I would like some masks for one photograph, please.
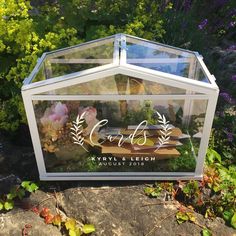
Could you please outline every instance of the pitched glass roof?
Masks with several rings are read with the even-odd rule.
[[[29,77],[24,80],[24,85],[31,84],[37,85],[39,81],[46,81],[52,78],[57,78],[76,73],[86,71],[93,73],[100,69],[104,69],[104,66],[109,65],[119,66],[124,65],[131,65],[141,69],[142,68],[177,76],[181,78],[186,78],[202,82],[205,84],[210,84],[211,82],[205,72],[199,60],[199,54],[195,52],[153,42],[128,35],[122,34],[118,34],[105,38],[96,40],[71,47],[58,50],[46,53],[41,57]]]

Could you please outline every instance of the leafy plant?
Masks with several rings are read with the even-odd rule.
[[[71,236],[79,236],[87,234],[89,234],[95,231],[95,229],[94,225],[90,224],[82,224],[78,222],[73,218],[70,218],[63,216],[60,214],[59,213],[54,215],[51,212],[49,208],[43,208],[40,213],[40,216],[43,217],[46,224],[52,224],[60,228],[61,229],[67,230],[68,235]]]
[[[37,6],[37,9],[32,7],[29,0],[8,0],[10,1],[0,0],[1,11],[0,12],[0,59],[1,61],[0,76],[1,85],[0,90],[0,129],[11,131],[16,131],[21,124],[26,122],[24,108],[20,93],[20,89],[22,85],[22,81],[29,75],[37,61],[37,59],[44,52],[68,45],[75,44],[80,41],[76,38],[77,30],[72,27],[68,27],[64,24],[62,19],[58,20],[54,23],[46,24],[42,19],[44,16],[44,11],[40,11],[41,5]],[[51,6],[50,15],[56,14],[60,13]],[[41,13],[39,14],[31,14],[35,10]]]
[[[37,184],[30,181],[23,181],[21,184],[22,187],[26,190],[31,193],[37,190],[39,189],[37,188],[39,188]]]
[[[176,213],[176,219],[179,224],[181,224],[187,221],[194,222],[196,221],[196,219],[193,213],[194,212],[180,210]]]
[[[221,156],[215,150],[209,149],[207,153],[206,161],[207,165],[205,168],[205,173],[203,179],[200,181],[193,180],[184,182],[180,181],[174,184],[172,183],[157,183],[152,187],[151,185],[143,190],[149,196],[154,197],[158,197],[162,191],[167,191],[172,194],[173,198],[187,205],[191,205],[197,212],[202,213],[206,217],[214,217],[219,216],[223,218],[226,222],[234,228],[236,227],[236,166],[226,167],[222,165]],[[179,222],[182,222],[190,220],[191,215],[188,215],[185,211],[181,211],[176,216]],[[207,235],[206,230],[205,233]]]
[[[13,209],[14,205],[14,200],[18,199],[20,200],[26,195],[26,191],[27,192],[31,193],[36,191],[39,188],[37,184],[30,181],[23,181],[20,186],[13,186],[8,194],[4,194],[1,196],[0,197],[0,211],[3,210],[9,211],[9,210]]]

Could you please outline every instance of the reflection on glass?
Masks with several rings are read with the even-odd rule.
[[[147,42],[127,37],[127,63],[138,66],[155,70],[167,73],[184,77],[198,80],[204,82],[209,83],[207,77],[203,74],[203,70],[200,67],[200,65],[196,58],[195,54],[181,50],[166,46],[162,46],[157,44]],[[199,74],[196,78],[196,72],[199,71]]]
[[[89,48],[83,49],[83,47],[76,49],[72,52],[67,54],[65,50],[65,54],[58,57],[48,58],[45,63],[48,64],[48,69],[50,65],[50,77],[55,77],[80,71],[107,64],[112,63],[113,61],[114,41],[97,46],[95,46],[92,44]]]
[[[114,38],[100,41],[99,42],[89,43],[85,45],[71,48],[64,49],[58,52],[48,53],[42,64],[39,70],[31,82],[31,83],[36,82],[43,80],[68,74],[85,70],[107,64],[113,63],[114,42]]]
[[[31,82],[32,83],[42,81],[46,79],[45,73],[45,69],[44,64],[42,64],[39,69],[37,73],[35,75]]]
[[[53,91],[53,94],[62,95],[141,95],[176,94],[186,94],[186,90],[179,88],[157,83],[150,81],[128,76],[122,75],[114,75],[116,76],[111,76],[100,79],[98,79],[88,82],[82,83],[67,87],[63,87],[62,89],[57,89]],[[51,91],[43,94],[51,94]]]
[[[47,172],[194,172],[196,164],[196,159],[202,135],[202,130],[205,117],[207,102],[206,100],[196,101],[192,99],[192,105],[191,114],[184,114],[185,100],[138,101],[134,100],[108,101],[41,101],[35,100],[33,103]],[[184,116],[188,116],[189,120],[188,126],[184,121]],[[167,139],[164,144],[159,141],[164,138]]]

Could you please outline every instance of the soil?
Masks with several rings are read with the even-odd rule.
[[[195,213],[198,224],[188,222],[178,225],[175,218],[175,214],[179,206],[178,202],[174,200],[167,200],[165,195],[158,198],[150,198],[145,195],[143,189],[147,183],[141,182],[71,182],[39,182],[41,189],[33,193],[20,202],[17,202],[13,210],[0,214],[0,236],[6,236],[8,235],[19,236],[23,235],[23,229],[28,226],[26,235],[41,236],[58,236],[64,234],[55,226],[45,224],[43,219],[35,213],[31,211],[32,207],[39,204],[39,208],[46,207],[50,208],[52,212],[56,212],[56,207],[67,216],[74,218],[83,223],[90,223],[95,225],[96,232],[91,235],[106,236],[178,236],[188,236],[201,235],[202,227],[206,227],[212,231],[215,236],[236,236],[236,231],[226,225],[222,219],[218,218],[212,220],[206,219],[200,214]],[[38,176],[38,172],[35,160],[34,153],[26,132],[25,137],[28,142],[21,141],[12,143],[6,137],[0,136],[0,194],[8,192],[12,185],[17,184],[24,180],[28,180],[39,181]],[[28,146],[23,146],[21,142],[28,143]]]

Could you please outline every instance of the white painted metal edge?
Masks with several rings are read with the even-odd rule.
[[[126,64],[127,56],[126,49],[127,51],[126,44],[126,35],[125,37],[122,33],[121,35],[120,40],[120,65],[122,65]]]
[[[127,59],[127,63],[130,64],[134,63],[137,64],[156,64],[154,63],[161,64],[169,64],[186,63],[190,63],[190,59],[188,58],[140,58],[136,59]],[[107,59],[99,58],[95,59],[77,58],[73,58],[67,59],[69,58],[63,59],[57,58],[48,59],[52,65],[53,63],[58,64],[107,64],[112,63],[112,58]]]
[[[46,175],[50,177],[51,176],[55,177],[62,176],[92,176],[115,176],[167,176],[165,175],[174,176],[178,175],[181,176],[194,176],[195,174],[195,172],[193,171],[191,172],[73,172],[56,172],[52,173],[48,172],[47,173]]]
[[[143,94],[137,95],[123,95],[106,94],[102,95],[32,95],[31,99],[34,100],[46,100],[50,101],[50,100],[54,101],[61,100],[71,100],[71,101],[75,100],[92,101],[90,100],[99,101],[110,101],[129,100],[183,100],[187,99],[194,100],[208,100],[210,96],[206,95],[198,95],[200,94],[195,95],[191,94],[181,95],[142,95]]]
[[[195,89],[192,89],[192,91],[196,91],[196,88],[201,93],[203,90],[204,92],[202,93],[214,93],[214,91],[218,90],[218,86],[217,88],[211,85],[204,82],[198,81],[192,79],[179,76],[163,72],[154,70],[151,69],[138,66],[129,64],[126,64],[122,66],[126,69],[131,69],[134,71],[138,71],[143,73],[143,78],[147,78],[147,75],[153,75],[157,77],[158,78],[162,78],[164,84],[165,83],[166,85],[165,80],[168,80],[169,86],[179,87],[180,88],[186,84],[186,85]],[[144,75],[145,73],[146,75],[146,76]]]
[[[205,158],[211,132],[212,125],[215,113],[216,106],[218,98],[218,95],[219,91],[215,91],[215,93],[211,95],[209,100],[208,101],[208,102],[205,119],[203,128],[203,132],[198,153],[198,156],[196,170],[196,175],[200,175],[203,171]]]
[[[73,73],[48,79],[49,80],[45,80],[26,85],[25,84],[22,88],[23,91],[30,90],[32,91],[32,94],[39,93],[36,91],[41,91],[41,88],[44,87],[43,91],[44,90],[47,91],[52,90],[66,86],[72,85],[77,83],[73,83],[74,78],[75,79],[78,79],[78,77],[81,77],[92,74],[94,79],[96,79],[96,74],[100,72],[102,73],[105,70],[118,67],[116,65],[112,63],[113,64],[110,64],[104,65],[89,69],[78,72]],[[61,86],[58,87],[59,83]],[[78,83],[80,80],[76,82]],[[81,79],[83,81],[82,77]],[[102,77],[97,77],[100,78]]]
[[[215,79],[214,75],[211,74],[205,64],[203,60],[203,57],[200,55],[197,56],[197,61],[198,61],[203,71],[204,72],[211,83],[213,87],[219,90],[219,89],[215,81]]]
[[[173,176],[115,176],[115,177],[111,175],[112,176],[79,176],[60,176],[56,177],[54,176],[40,175],[40,180],[47,181],[67,181],[78,180],[82,181],[95,180],[93,181],[102,180],[114,181],[123,180],[130,180],[134,181],[137,180],[144,181],[151,180],[149,181],[156,180],[200,180],[202,179],[202,175],[183,176],[179,175]]]
[[[44,175],[46,174],[46,170],[43,156],[41,144],[39,134],[36,120],[33,106],[32,101],[30,96],[24,93],[22,93],[22,95],[24,103],[27,119],[29,125],[30,135],[31,133],[31,138],[33,145],[35,156],[38,168],[40,175]]]
[[[209,87],[201,86],[203,84],[198,85],[200,84],[193,83],[197,81],[195,81],[190,79],[184,78],[178,76],[172,75],[157,71],[155,71],[137,66],[127,64],[120,67],[119,66],[120,74],[126,75],[138,78],[143,79],[162,84],[182,89],[190,90],[197,93],[210,94],[214,92],[215,91],[213,88]]]
[[[26,80],[23,81],[23,87],[30,83],[36,74],[40,69],[40,67],[44,64],[42,64],[44,60],[46,57],[46,53],[43,53],[41,57],[38,59],[36,64],[34,68],[28,77],[24,79]]]

